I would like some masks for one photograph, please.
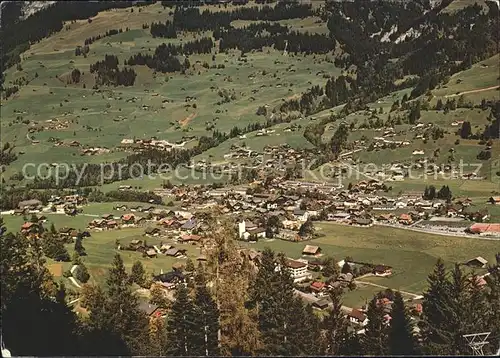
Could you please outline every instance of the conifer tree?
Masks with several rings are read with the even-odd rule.
[[[422,334],[424,348],[426,353],[441,355],[450,353],[447,347],[450,343],[450,338],[445,330],[445,322],[448,318],[449,306],[449,298],[450,284],[447,277],[447,273],[442,259],[438,259],[433,272],[429,275],[428,280],[429,289],[424,294],[423,306],[422,325],[421,336]]]
[[[494,351],[495,347],[500,347],[500,309],[497,308],[500,307],[500,252],[496,254],[496,262],[494,265],[490,265],[488,269],[489,275],[484,278],[487,283],[486,297],[488,301],[489,309],[486,310],[487,316],[487,320],[489,328],[486,330],[491,332],[489,340]]]
[[[87,255],[82,243],[82,235],[80,234],[78,234],[76,238],[74,248],[75,252],[77,252],[79,256],[85,256]]]
[[[338,289],[333,289],[328,293],[332,302],[332,308],[327,316],[323,320],[322,324],[323,346],[323,350],[325,354],[334,356],[340,354],[342,346],[344,345],[347,338],[347,330],[348,324],[345,318],[345,316],[342,310],[341,296],[342,292]]]
[[[90,275],[86,266],[85,266],[83,262],[81,262],[75,270],[75,278],[79,281],[83,283],[87,283],[90,278]]]
[[[146,275],[143,264],[139,261],[135,261],[133,265],[131,270],[130,279],[131,283],[135,283],[142,287],[144,287],[145,281],[146,283],[146,279],[145,275]]]
[[[172,305],[171,311],[168,317],[167,330],[167,345],[166,350],[168,355],[175,356],[191,356],[196,354],[196,349],[194,348],[194,344],[197,337],[194,333],[196,329],[195,322],[195,309],[186,287],[180,285],[175,294],[175,301]]]
[[[194,320],[196,340],[193,342],[194,354],[202,356],[212,356],[219,355],[219,344],[218,340],[219,324],[219,313],[216,302],[214,300],[211,296],[206,286],[203,276],[199,275],[194,302]]]
[[[146,342],[148,325],[146,317],[138,308],[138,298],[132,293],[130,282],[120,255],[116,253],[107,280],[108,291],[107,310],[111,313],[110,322],[112,330],[128,345],[131,354],[139,354],[144,347],[144,343]]]
[[[67,305],[65,301],[64,287],[56,285],[46,267],[38,239],[34,239],[28,244],[25,238],[5,232],[2,219],[0,218],[0,282],[1,301],[2,335],[3,341],[13,356],[29,355],[34,356],[48,356],[71,355],[78,354],[75,350],[78,344],[76,335],[78,322],[75,315]]]
[[[265,347],[265,353],[277,355],[284,354],[288,354],[287,350],[289,346],[287,344],[289,339],[287,327],[290,325],[291,313],[287,310],[292,307],[293,299],[293,281],[286,266],[285,259],[281,253],[277,258],[271,249],[266,248],[262,255],[256,280],[251,288],[251,303],[257,306],[259,314],[259,327]]]
[[[368,306],[367,314],[368,322],[365,328],[365,333],[362,339],[364,354],[369,355],[386,355],[388,352],[388,338],[387,333],[388,330],[384,321],[384,313],[383,306],[379,304],[377,298],[373,297]]]
[[[394,302],[392,306],[391,317],[389,332],[389,353],[392,355],[414,355],[418,353],[416,340],[413,334],[413,324],[410,316],[405,306],[401,293],[397,291],[394,296]]]

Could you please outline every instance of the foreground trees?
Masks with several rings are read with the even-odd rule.
[[[83,285],[80,304],[88,311],[88,316],[79,319],[67,305],[64,285],[55,283],[46,267],[43,251],[37,238],[28,239],[5,232],[0,221],[2,333],[7,347],[14,355],[150,355],[188,356],[245,355],[360,355],[471,354],[470,349],[462,336],[467,333],[492,332],[486,352],[499,344],[500,256],[484,278],[487,284],[475,275],[469,275],[457,264],[448,272],[442,260],[438,261],[433,272],[429,276],[429,287],[424,293],[423,310],[418,333],[401,294],[395,291],[389,317],[376,296],[368,304],[368,323],[362,332],[360,327],[351,329],[346,319],[340,291],[330,291],[331,306],[322,319],[318,318],[310,305],[305,305],[296,293],[284,256],[266,249],[256,265],[238,251],[232,238],[233,234],[224,223],[213,222],[214,245],[207,251],[208,263],[198,266],[188,286],[179,285],[173,303],[167,303],[159,290],[153,288],[151,300],[170,310],[167,319],[160,316],[147,317],[139,307],[139,298],[132,288],[133,281],[141,281],[144,273],[139,264],[134,265],[132,280],[118,254],[114,258],[104,288],[88,284]]]

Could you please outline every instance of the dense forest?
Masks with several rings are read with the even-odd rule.
[[[121,71],[118,67],[119,61],[117,57],[113,55],[105,55],[105,59],[102,61],[98,61],[95,63],[90,65],[90,73],[96,73],[96,85],[111,85],[116,86],[120,85],[127,86],[133,86],[136,78],[136,73],[133,69],[129,68],[123,68]]]
[[[472,278],[457,264],[449,271],[440,259],[428,277],[428,286],[423,294],[423,312],[418,324],[413,320],[400,292],[389,290],[379,292],[367,304],[368,323],[362,335],[351,330],[342,310],[342,291],[332,289],[329,293],[332,304],[321,319],[294,292],[294,284],[289,271],[285,268],[283,255],[266,249],[257,263],[253,263],[239,253],[233,239],[236,235],[231,226],[216,224],[214,218],[208,218],[214,244],[208,253],[206,263],[191,267],[186,276],[187,284],[178,286],[172,303],[156,290],[152,288],[150,302],[169,312],[166,319],[160,316],[147,316],[139,307],[139,297],[133,292],[132,283],[149,289],[154,277],[148,277],[141,262],[136,262],[129,273],[120,255],[115,255],[106,277],[106,284],[103,288],[90,283],[83,285],[80,304],[89,312],[89,316],[77,316],[67,304],[69,291],[63,284],[56,282],[46,267],[46,257],[53,256],[64,250],[62,259],[69,260],[69,253],[58,239],[56,228],[46,230],[38,224],[39,235],[27,238],[18,233],[7,233],[0,220],[2,333],[5,345],[13,355],[55,356],[62,355],[144,355],[161,356],[266,355],[271,356],[324,355],[468,355],[471,350],[461,335],[472,332],[492,332],[489,346],[485,347],[487,355],[499,343],[500,253],[494,265],[489,266],[486,286],[479,286],[479,280]],[[84,247],[86,238],[79,236],[74,247],[73,260],[80,268],[78,275],[84,283],[89,280],[89,275],[81,257],[86,255]],[[391,320],[387,321],[384,306],[379,303],[384,297],[392,300]],[[340,270],[334,265],[327,274],[330,278],[338,275]],[[417,325],[420,333],[414,333]]]

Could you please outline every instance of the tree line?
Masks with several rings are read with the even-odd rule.
[[[4,22],[0,30],[3,41],[2,45],[3,49],[0,64],[0,72],[3,73],[8,68],[21,61],[20,54],[28,49],[31,44],[38,42],[44,38],[63,29],[63,22],[68,21],[86,19],[95,15],[99,12],[115,8],[125,8],[135,5],[127,1],[109,1],[107,2],[87,2],[83,3],[71,2],[58,2],[39,11],[22,21],[19,20],[20,10],[16,7],[7,7],[8,19],[7,23]]]
[[[111,85],[116,86],[120,85],[127,86],[133,86],[136,76],[137,76],[135,70],[130,68],[124,68],[120,70],[118,67],[119,62],[118,58],[114,55],[107,55],[106,53],[104,60],[100,61],[90,65],[90,73],[96,73],[96,85]]]
[[[476,274],[468,275],[458,264],[448,271],[440,258],[428,278],[428,286],[424,292],[423,310],[419,323],[415,323],[400,292],[385,291],[374,296],[367,305],[368,323],[361,334],[351,329],[342,309],[342,294],[340,290],[329,290],[331,305],[321,319],[296,295],[293,280],[286,267],[284,255],[265,249],[256,265],[240,255],[232,238],[234,234],[225,225],[217,227],[212,223],[214,246],[208,253],[207,262],[195,268],[193,264],[186,265],[187,285],[180,285],[175,292],[173,302],[167,301],[158,288],[152,288],[150,302],[169,312],[167,319],[160,316],[147,316],[139,307],[139,299],[132,288],[135,283],[147,288],[151,284],[140,262],[136,262],[129,274],[119,254],[115,255],[107,275],[105,287],[88,284],[83,286],[80,304],[90,313],[85,317],[79,317],[67,306],[68,289],[55,281],[47,269],[40,239],[35,236],[30,239],[0,229],[1,266],[2,330],[5,346],[15,355],[149,355],[162,356],[266,355],[273,356],[322,355],[468,355],[471,351],[462,335],[473,332],[491,332],[490,346],[485,347],[487,353],[499,344],[500,298],[500,252],[497,256],[497,262],[488,268],[490,274],[483,277],[487,285],[482,285]],[[389,320],[381,300],[385,296],[393,302]],[[74,261],[82,264],[82,257],[75,254]]]
[[[315,13],[310,4],[301,4],[293,2],[281,2],[272,7],[268,6],[258,7],[243,7],[235,9],[232,11],[220,11],[216,12],[205,10],[202,13],[197,7],[184,7],[178,6],[175,8],[173,22],[176,29],[188,31],[201,31],[214,30],[218,28],[229,28],[233,20],[274,21],[297,18],[305,18],[311,16]]]

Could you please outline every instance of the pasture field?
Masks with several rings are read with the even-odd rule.
[[[323,222],[316,224],[317,232],[325,236],[309,241],[296,243],[279,240],[260,240],[254,244],[245,244],[258,250],[268,247],[278,252],[282,252],[292,258],[300,258],[303,248],[307,244],[320,246],[324,255],[329,255],[340,261],[349,255],[356,261],[393,266],[393,275],[385,278],[380,277],[369,277],[361,279],[394,289],[401,289],[412,293],[419,294],[426,288],[426,279],[440,256],[449,268],[455,263],[464,261],[477,256],[481,256],[492,262],[495,254],[500,248],[499,241],[493,241],[455,237],[448,237],[377,226],[369,228],[362,228]]]
[[[17,151],[25,153],[2,174],[6,180],[26,163],[55,162],[83,163],[88,162],[98,163],[119,159],[128,153],[118,148],[123,138],[156,138],[181,142],[187,136],[196,138],[185,145],[194,145],[198,137],[211,134],[209,128],[228,133],[235,125],[242,129],[250,124],[265,121],[265,117],[254,114],[261,105],[276,106],[284,99],[298,95],[313,85],[324,85],[323,72],[336,76],[341,73],[325,55],[297,56],[292,55],[285,56],[272,49],[246,54],[246,59],[240,59],[240,51],[189,56],[191,67],[185,74],[155,74],[144,66],[134,66],[138,75],[133,87],[104,87],[99,91],[92,90],[94,79],[89,70],[89,65],[103,59],[105,54],[117,55],[122,66],[124,61],[136,53],[153,51],[161,43],[179,43],[211,35],[184,33],[177,39],[153,38],[147,29],[142,29],[142,23],[169,19],[168,10],[157,4],[143,7],[141,13],[134,14],[121,9],[99,13],[90,24],[84,21],[69,24],[69,28],[33,46],[23,55],[22,70],[10,68],[5,76],[7,84],[24,76],[30,83],[21,87],[19,92],[2,104],[1,140],[15,145]],[[92,43],[87,57],[75,56],[74,50],[77,45],[82,45],[85,38],[101,34],[112,28],[124,28],[124,33],[106,37]],[[71,141],[78,141],[82,147],[104,147],[110,149],[110,153],[88,157],[80,155],[80,148],[68,146]],[[70,72],[77,67],[83,74],[80,84],[67,84]],[[229,103],[216,104],[222,100],[219,91],[235,95]],[[305,141],[300,134],[290,140],[300,147]],[[64,123],[66,128],[51,128],[48,120]],[[318,19],[299,20],[304,28]],[[203,68],[204,61],[210,65],[224,65],[226,68]],[[43,131],[27,132],[31,126],[44,126]],[[64,144],[56,147],[52,139],[60,139]],[[194,97],[195,101],[187,101],[186,96]],[[115,23],[116,18],[124,19]],[[127,25],[131,30],[125,31]]]

